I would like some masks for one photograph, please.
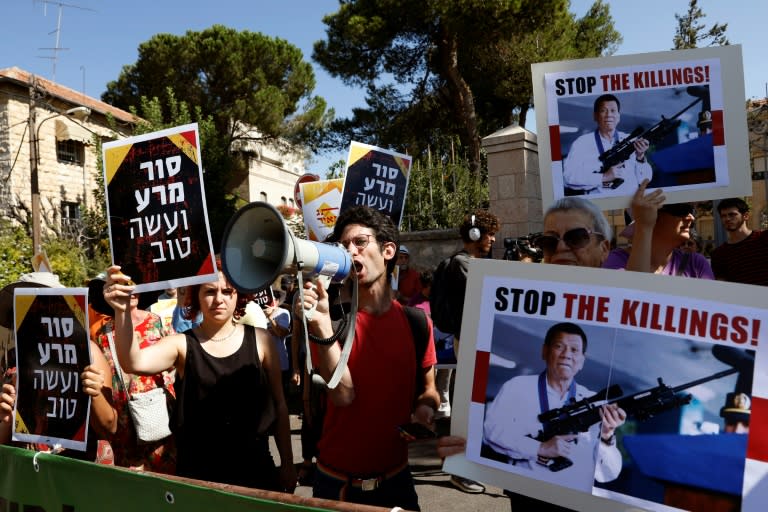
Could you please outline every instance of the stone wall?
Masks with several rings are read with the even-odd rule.
[[[436,230],[413,232],[407,232],[401,233],[401,243],[407,246],[410,256],[410,266],[416,270],[435,269],[441,260],[453,254],[462,248],[463,245],[457,229],[447,229],[443,230]]]
[[[542,230],[542,209],[538,162],[538,149],[536,135],[514,124],[483,138],[483,146],[488,155],[488,181],[490,205],[490,211],[499,218],[501,225],[494,244],[492,256],[497,259],[501,259],[505,252],[503,241],[505,237],[516,237]],[[441,260],[462,248],[462,243],[457,228],[452,229],[402,233],[401,240],[409,249],[411,266],[419,271],[428,268],[434,269]]]

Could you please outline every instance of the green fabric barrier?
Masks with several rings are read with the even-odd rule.
[[[36,458],[33,451],[0,445],[0,512],[81,512],[128,511],[132,512],[169,511],[176,512],[202,510],[220,512],[232,510],[276,512],[293,511],[320,511],[329,509],[274,501],[235,494],[216,489],[161,478],[153,474],[146,474],[67,458],[63,456],[41,453]],[[33,465],[36,460],[38,471]]]

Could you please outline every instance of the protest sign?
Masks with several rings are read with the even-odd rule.
[[[762,510],[768,493],[768,425],[759,420],[768,410],[767,344],[768,328],[765,324],[768,288],[678,277],[599,269],[563,267],[488,260],[471,260],[466,298],[465,306],[452,415],[452,434],[467,437],[466,454],[447,459],[444,470],[573,509],[589,511],[626,510],[628,505],[650,510],[688,510],[693,500],[725,500],[744,511]],[[627,420],[607,439],[603,438],[600,409],[613,402],[627,414]],[[582,349],[556,356],[569,339]],[[552,454],[546,451],[560,441],[566,453]],[[560,375],[566,391],[559,393],[554,377]]]
[[[603,209],[626,207],[638,184],[645,178],[650,179],[649,189],[663,188],[669,203],[697,201],[751,194],[751,182],[743,170],[748,167],[746,116],[741,47],[730,46],[535,64],[532,68],[534,97],[536,112],[543,207],[566,195],[585,195]],[[637,149],[635,142],[639,139],[647,140],[650,146]]]
[[[143,292],[203,283],[216,279],[216,267],[208,220],[197,125],[191,124],[107,143],[103,147],[106,198],[112,261],[136,283],[136,292]]]
[[[391,218],[396,226],[400,226],[405,203],[412,161],[410,156],[353,141],[350,146],[341,204],[340,214],[350,206],[357,205],[367,206],[383,212]]]
[[[253,302],[259,306],[268,306],[273,302],[274,298],[274,294],[271,286],[269,286],[261,290],[254,294]]]
[[[300,187],[302,210],[308,240],[322,242],[332,232],[341,207],[341,196],[344,184],[344,178],[301,183]]]
[[[90,398],[81,388],[80,375],[90,361],[87,309],[87,288],[16,288],[14,292],[14,304],[16,359],[16,398],[12,439],[16,441],[45,444],[51,446],[58,444],[65,448],[85,451],[87,442]]]

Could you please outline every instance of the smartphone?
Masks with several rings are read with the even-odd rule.
[[[401,436],[407,441],[412,441],[432,439],[436,438],[437,434],[432,430],[420,423],[413,422],[408,424],[401,425],[397,428]]]

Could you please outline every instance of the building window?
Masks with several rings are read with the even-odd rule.
[[[56,147],[58,162],[70,163],[82,165],[84,161],[84,145],[82,142],[71,140],[57,140]]]
[[[80,228],[80,205],[76,202],[69,202],[63,201],[61,204],[61,210],[62,230],[65,232],[71,232]]]

